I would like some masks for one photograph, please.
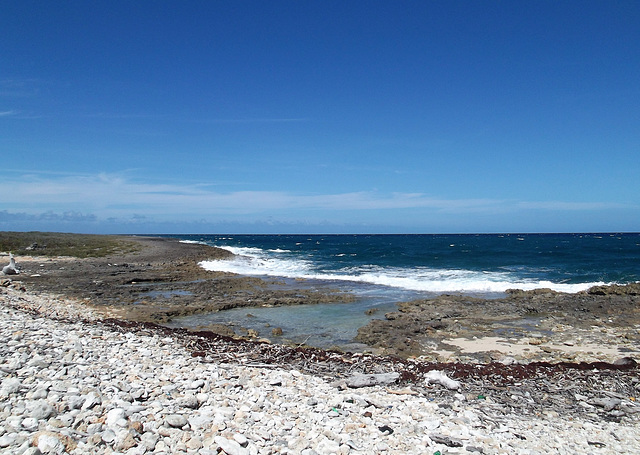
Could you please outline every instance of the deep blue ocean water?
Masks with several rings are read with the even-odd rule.
[[[276,277],[297,286],[338,288],[356,294],[358,301],[352,304],[250,309],[253,317],[244,326],[264,330],[267,324],[281,327],[295,341],[308,339],[308,343],[320,346],[349,344],[359,326],[366,324],[371,317],[364,314],[365,309],[376,307],[382,310],[380,314],[395,309],[396,302],[446,293],[462,293],[491,298],[501,296],[509,288],[527,289],[548,288],[565,292],[577,292],[598,284],[625,283],[640,281],[640,233],[584,234],[504,234],[454,235],[190,235],[174,236],[186,241],[204,243],[229,250],[237,255],[231,260],[207,261],[202,264],[206,269],[265,277]],[[191,326],[207,322],[234,322],[247,317],[245,309],[193,317],[179,321],[175,324]]]

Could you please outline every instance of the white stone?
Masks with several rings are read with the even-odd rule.
[[[210,427],[213,421],[213,417],[205,415],[194,415],[188,417],[188,421],[189,425],[192,430],[201,429],[206,429]]]
[[[202,388],[205,384],[205,381],[201,379],[196,380],[192,381],[189,388],[192,389],[198,389]]]
[[[235,433],[233,437],[235,441],[243,447],[246,447],[248,444],[248,440],[243,434]]]
[[[128,455],[156,452],[213,455],[227,450],[233,454],[288,453],[319,454],[376,453],[417,455],[445,449],[447,453],[467,453],[467,447],[479,447],[486,453],[640,453],[637,425],[640,414],[633,411],[639,407],[628,398],[618,397],[620,401],[577,388],[576,401],[597,403],[597,408],[580,409],[570,418],[550,401],[551,408],[539,415],[521,414],[501,404],[500,392],[487,394],[487,400],[465,399],[460,392],[412,395],[390,393],[394,387],[375,386],[357,391],[333,388],[327,379],[279,369],[253,368],[233,364],[200,362],[177,342],[159,344],[160,337],[110,331],[108,327],[55,321],[14,309],[12,305],[26,305],[34,296],[2,288],[0,292],[0,340],[8,340],[0,346],[2,383],[0,405],[0,453],[25,455],[38,427],[70,435],[79,445],[71,454],[123,452]],[[123,445],[129,431],[126,419],[144,423],[137,447]],[[429,437],[434,432],[463,441],[463,448],[446,448],[433,443]],[[66,315],[70,305],[54,306],[53,299],[34,301],[34,312],[49,308]],[[619,424],[592,418],[606,412],[625,412]],[[51,365],[45,375],[28,361],[36,356]],[[189,426],[169,427],[168,415],[184,416]],[[58,408],[62,414],[53,418],[38,420],[31,412],[55,413]],[[527,405],[534,396],[513,393],[517,404]],[[198,408],[190,408],[181,398],[189,394],[196,397]],[[55,438],[46,450],[59,450],[64,439]],[[387,435],[378,428],[388,424],[395,432]],[[603,442],[603,449],[588,445],[587,441]],[[332,419],[327,414],[334,406],[338,412]],[[15,337],[16,327],[29,327]],[[82,340],[76,354],[69,351]],[[109,412],[122,408],[107,421]],[[32,447],[32,455],[41,453],[40,449]],[[77,410],[80,397],[85,399]],[[83,317],[90,312],[82,308]]]
[[[15,435],[7,434],[6,434],[0,437],[0,448],[5,448],[13,444],[16,438]]]
[[[107,429],[102,433],[101,438],[104,442],[109,443],[111,443],[115,441],[116,437],[116,433],[111,429]]]
[[[230,440],[221,436],[216,436],[214,439],[215,443],[228,455],[249,455],[249,451],[234,440]]]
[[[0,387],[0,391],[2,392],[3,396],[7,396],[11,394],[16,393],[19,389],[21,385],[20,379],[16,378],[7,378],[2,381],[2,385]]]
[[[198,400],[195,395],[191,393],[186,393],[179,401],[179,406],[188,408],[193,409],[197,408],[199,404]]]
[[[54,415],[55,415],[55,409],[47,402],[43,400],[39,400],[31,403],[27,406],[30,408],[30,416],[38,420],[46,419]]]
[[[101,403],[101,399],[98,393],[94,392],[89,392],[85,397],[85,399],[81,409],[85,410],[90,409],[97,405]]]
[[[324,438],[317,445],[314,449],[318,454],[323,455],[328,455],[336,453],[340,450],[340,445],[338,442]]]
[[[124,409],[120,408],[114,408],[108,412],[106,417],[105,424],[109,427],[127,427],[127,422],[125,417],[126,413]]]
[[[178,414],[171,414],[167,416],[166,415],[165,421],[168,425],[172,427],[179,428],[184,427],[188,422],[184,415]]]
[[[32,417],[30,417],[24,419],[21,424],[24,428],[30,431],[35,431],[38,427],[38,420]]]
[[[64,452],[65,448],[63,444],[59,439],[54,436],[47,434],[41,434],[38,439],[38,449],[43,453],[60,454]]]

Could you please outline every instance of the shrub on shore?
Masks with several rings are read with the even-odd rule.
[[[16,232],[2,231],[0,235],[0,252],[11,252],[15,255],[44,256],[69,256],[81,258],[94,257],[104,257],[109,255],[133,252],[139,249],[139,245],[122,237],[105,235],[80,234],[45,232]]]

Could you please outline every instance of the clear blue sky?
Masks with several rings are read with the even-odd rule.
[[[0,230],[44,230],[121,233],[154,233],[505,232],[640,231],[640,1],[238,1],[5,1],[0,2],[0,153]]]

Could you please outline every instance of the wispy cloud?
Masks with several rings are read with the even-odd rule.
[[[167,116],[159,114],[143,113],[116,113],[98,112],[87,114],[81,115],[79,116],[87,118],[110,119],[122,119],[126,120],[147,119],[154,119],[163,118]]]
[[[39,91],[39,86],[43,83],[36,79],[2,79],[0,82],[0,96],[19,98],[31,97],[36,95]]]
[[[248,123],[246,124],[255,123],[286,123],[305,122],[310,120],[306,118],[294,118],[296,117],[286,118],[288,117],[280,118],[276,117],[272,118],[265,117],[263,118],[221,118],[199,119],[190,119],[187,121],[194,123],[209,123],[213,124],[218,123],[236,123],[241,124]]]
[[[620,208],[630,208],[628,204],[597,202],[577,202],[555,201],[536,201],[534,202],[520,202],[516,205],[521,209],[530,210],[543,210],[566,211],[583,211],[602,210]]]
[[[275,191],[244,191],[226,192],[214,191],[210,185],[139,182],[119,174],[73,175],[36,174],[17,176],[4,173],[0,186],[0,205],[24,212],[39,213],[50,211],[92,213],[101,219],[141,216],[162,220],[181,218],[185,221],[213,218],[240,216],[264,217],[277,213],[291,219],[303,213],[331,214],[335,218],[351,216],[355,213],[378,211],[383,220],[390,211],[407,210],[425,215],[432,214],[460,215],[482,213],[488,214],[534,210],[565,211],[569,210],[596,211],[622,207],[618,204],[559,202],[523,202],[494,199],[457,199],[437,198],[421,193],[382,193],[365,191],[329,194],[299,194]]]
[[[44,117],[41,115],[27,114],[23,112],[14,110],[8,110],[6,111],[0,111],[0,118],[5,118],[13,120],[23,120],[40,119]]]
[[[137,182],[116,174],[81,175],[69,176],[60,175],[32,174],[18,178],[4,178],[0,186],[0,194],[12,196],[0,196],[0,202],[42,207],[67,205],[73,207],[91,208],[103,212],[122,210],[122,206],[135,207],[137,213],[158,214],[168,213],[179,214],[223,213],[230,214],[262,213],[277,210],[330,210],[338,211],[355,210],[383,210],[413,208],[427,208],[439,210],[460,210],[497,205],[500,201],[484,200],[448,200],[433,198],[420,193],[405,193],[379,194],[375,192],[356,192],[332,194],[298,194],[274,191],[248,191],[222,192],[212,191],[209,186],[198,184],[189,185]]]

